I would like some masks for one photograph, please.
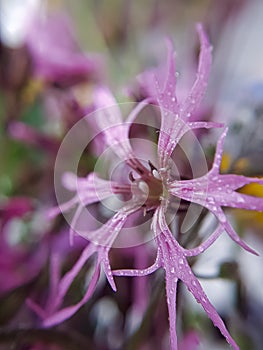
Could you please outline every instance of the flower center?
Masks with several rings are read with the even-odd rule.
[[[158,171],[152,164],[149,160],[150,169],[148,169],[138,161],[136,159],[136,168],[133,163],[132,168],[136,171],[139,177],[135,178],[132,172],[130,172],[129,177],[132,183],[132,190],[135,200],[142,203],[142,207],[146,207],[148,209],[152,209],[157,207],[160,203],[164,196],[165,191],[161,177]]]

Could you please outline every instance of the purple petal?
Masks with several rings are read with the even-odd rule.
[[[196,80],[195,81],[188,96],[185,101],[180,107],[180,117],[185,120],[189,116],[195,111],[196,111],[200,104],[203,98],[206,91],[207,86],[210,72],[212,60],[211,50],[211,46],[207,37],[201,24],[199,23],[196,27],[199,37],[201,47],[200,51],[198,68]]]
[[[103,257],[101,258],[104,270],[104,272],[110,285],[115,293],[117,290],[116,285],[114,280],[113,275],[110,264],[109,259],[108,252],[107,248],[105,253],[104,251]]]
[[[184,255],[187,256],[196,256],[200,254],[209,248],[219,237],[222,233],[223,233],[224,229],[220,224],[211,235],[202,243],[197,247],[190,249],[185,249],[184,251]]]
[[[83,251],[79,258],[72,268],[64,275],[59,284],[57,290],[57,294],[54,299],[53,304],[54,309],[57,309],[61,304],[63,300],[63,299],[72,283],[84,265],[92,254],[96,251],[96,247],[95,247],[91,244],[89,244]]]
[[[92,76],[102,70],[102,63],[99,57],[93,57],[86,55],[79,51],[77,43],[72,31],[72,27],[68,17],[61,13],[47,16],[36,16],[33,22],[30,24],[26,41],[27,45],[32,56],[33,62],[34,73],[36,76],[46,80],[72,84]]]
[[[159,105],[166,110],[174,112],[178,110],[178,107],[176,93],[176,69],[173,45],[172,41],[168,38],[166,41],[168,52],[167,63],[166,72],[167,70],[166,76],[166,80],[162,89],[161,90],[158,77],[155,78],[156,81],[157,99]]]
[[[176,306],[177,286],[178,278],[174,277],[173,277],[166,272],[166,294],[168,307],[169,319],[170,344],[170,349],[172,350],[176,350],[177,348],[177,342],[176,321]]]
[[[124,207],[115,214],[114,216],[98,229],[93,231],[88,231],[78,232],[79,235],[88,240],[92,242],[93,244],[98,245],[105,247],[111,247],[116,238],[126,221],[129,215],[138,210],[140,208],[136,205],[132,204],[131,206]]]
[[[108,89],[104,87],[100,87],[95,90],[93,97],[95,106],[97,109],[95,112],[94,117],[99,128],[104,133],[105,137],[106,144],[111,147],[118,156],[123,159],[128,159],[132,153],[131,145],[127,136],[127,127],[129,126],[124,124],[122,119],[121,112],[117,104],[117,103]]]
[[[247,196],[251,199],[247,203],[243,203],[244,195],[239,194],[231,190],[231,187],[223,181],[224,175],[220,175],[214,180],[209,181],[210,177],[207,175],[201,178],[185,181],[176,181],[170,184],[170,188],[169,192],[173,195],[194,203],[200,204],[205,207],[215,215],[221,224],[232,239],[246,250],[256,255],[258,254],[242,240],[240,238],[228,222],[226,216],[220,206],[243,208],[254,210],[255,207],[262,211],[262,204],[263,200],[257,197],[253,203],[253,197]],[[217,181],[214,185],[212,181]],[[219,182],[220,186],[218,186],[218,178]]]
[[[65,173],[62,178],[63,185],[70,191],[76,191],[76,196],[75,196],[67,202],[61,204],[57,207],[49,209],[46,215],[50,218],[54,217],[62,212],[65,212],[71,209],[78,204],[83,208],[88,205],[94,203],[99,202],[113,195],[115,191],[114,192],[114,188],[118,185],[113,182],[102,179],[98,177],[96,173],[91,173],[85,178],[78,178],[75,174],[71,173]]]
[[[164,86],[164,89],[161,93],[157,85],[158,103],[161,109],[161,125],[158,143],[159,166],[164,169],[167,166],[168,160],[179,141],[188,130],[199,128],[208,128],[222,126],[219,124],[215,124],[203,122],[190,122],[190,118],[193,112],[196,112],[203,98],[206,88],[210,71],[211,61],[211,48],[201,24],[197,24],[197,29],[199,36],[201,46],[197,76],[192,88],[187,98],[182,104],[177,102],[176,95],[176,82],[175,65],[173,55],[173,49],[171,43],[169,43],[168,64],[168,73],[167,80]]]
[[[225,138],[227,134],[228,130],[228,127],[225,127],[217,143],[216,151],[215,153],[213,165],[212,170],[213,173],[217,174],[219,173],[222,159],[223,150]]]
[[[239,189],[244,186],[248,184],[253,183],[263,184],[263,178],[252,177],[248,177],[240,175],[230,174],[222,174],[224,175],[220,175],[220,177],[216,180],[220,180],[218,182],[227,184],[228,188],[228,189],[235,190]],[[254,197],[252,198],[256,198],[258,197]],[[216,179],[216,177],[213,178]]]
[[[185,263],[185,269],[184,273],[179,277],[186,285],[197,301],[197,302],[201,304],[208,316],[212,321],[215,326],[218,327],[222,334],[228,342],[234,349],[239,350],[238,346],[227,330],[225,325],[223,321],[211,303],[203,290],[201,285],[196,277],[195,277],[187,262],[187,266]]]
[[[51,327],[63,322],[67,319],[73,316],[88,300],[92,295],[94,291],[98,281],[100,274],[100,266],[101,265],[97,264],[88,288],[83,298],[76,304],[72,306],[68,307],[65,308],[57,312],[51,316],[45,319],[43,323],[44,327]]]
[[[176,271],[176,267],[174,267],[174,262],[176,266],[178,263],[174,261],[178,258],[173,259],[171,254],[175,252],[170,251],[170,247],[166,239],[167,238],[162,237],[162,233],[160,231],[157,239],[157,243],[161,250],[162,254],[162,265],[165,270],[166,276],[166,293],[168,309],[169,317],[170,342],[170,348],[173,350],[177,350],[177,343],[176,320],[176,299],[177,289],[178,275]]]
[[[202,305],[208,316],[212,321],[216,327],[218,327],[230,345],[232,345],[234,349],[239,349],[239,348],[227,330],[223,321],[207,297],[203,290],[201,285],[198,280],[194,275],[184,255],[184,250],[178,243],[172,235],[166,223],[163,208],[158,208],[155,214],[154,229],[157,236],[157,242],[162,252],[163,260],[163,266],[166,272],[166,284],[168,281],[167,292],[167,298],[170,320],[170,328],[174,334],[176,331],[171,324],[171,315],[175,318],[175,299],[174,295],[176,288],[177,279],[180,279],[186,285],[197,301]],[[171,344],[172,346],[173,339],[171,339]],[[175,344],[173,349],[177,348]]]
[[[100,130],[104,132],[105,140],[107,145],[112,148],[116,155],[122,159],[128,160],[128,159],[133,157],[133,152],[129,140],[129,132],[131,124],[134,123],[136,117],[141,111],[152,100],[149,98],[144,100],[139,103],[131,112],[128,117],[126,121],[123,121],[120,110],[118,106],[116,101],[110,92],[106,87],[100,87],[95,90],[94,95],[95,106],[97,109],[95,113],[96,122]]]
[[[222,226],[231,238],[233,240],[239,245],[246,250],[251,253],[258,256],[258,253],[247,245],[238,235],[227,220],[227,219],[222,209],[218,208],[214,213],[220,222]]]
[[[152,265],[147,268],[143,269],[128,269],[114,270],[112,271],[113,275],[118,276],[130,276],[134,277],[137,276],[146,276],[153,273],[154,272],[159,268],[161,267],[160,258],[160,249],[158,249],[157,254],[156,260],[155,261]]]

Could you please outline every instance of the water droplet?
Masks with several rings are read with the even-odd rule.
[[[184,261],[181,257],[179,260],[179,264],[182,264],[180,265],[184,264]]]
[[[238,203],[244,203],[245,201],[243,197],[239,196],[238,197],[237,199]]]
[[[219,213],[221,214],[218,214],[218,218],[221,222],[225,223],[223,222],[226,222],[226,218],[224,214],[223,213]]]
[[[175,274],[173,273],[175,273],[175,268],[173,266],[171,269],[171,273]]]
[[[156,169],[155,168],[152,172],[152,173],[155,178],[160,180],[161,179],[160,175]]]

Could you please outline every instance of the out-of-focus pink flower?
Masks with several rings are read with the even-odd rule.
[[[16,231],[15,226],[20,223],[15,220],[21,220],[27,214],[32,212],[33,208],[32,201],[24,197],[15,197],[5,202],[2,203],[0,209],[1,218],[0,227],[0,294],[3,294],[32,280],[39,272],[43,266],[46,256],[46,245],[38,246],[38,250],[36,252],[36,243],[32,242],[14,242],[18,237],[13,237]],[[20,236],[22,234],[20,225],[18,229]]]
[[[72,26],[68,18],[62,13],[52,13],[45,16],[35,16],[29,25],[26,40],[27,45],[32,56],[33,71],[35,76],[47,82],[53,83],[64,86],[73,85],[78,82],[87,80],[96,80],[101,76],[102,70],[102,62],[100,57],[95,55],[85,54],[80,51],[72,31]]]

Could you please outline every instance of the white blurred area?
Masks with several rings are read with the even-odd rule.
[[[225,262],[233,261],[237,261],[239,277],[245,290],[247,300],[259,310],[263,308],[263,242],[252,233],[248,232],[243,240],[259,253],[259,256],[255,256],[244,250],[237,245],[224,233],[207,251],[200,255],[197,262],[194,266],[193,270],[196,275],[211,277],[217,275],[221,264]],[[211,279],[205,279],[201,278],[200,282],[209,299],[221,316],[226,316],[231,315],[232,321],[234,320],[234,327],[244,327],[239,318],[238,312],[236,308],[237,286],[235,282],[231,280],[219,278]],[[205,350],[209,349],[222,350],[227,350],[231,347],[223,340],[215,343],[213,338],[209,339],[209,333],[203,330],[200,344],[197,350]],[[200,313],[206,317],[205,311],[202,308],[196,301],[186,287],[184,287],[184,294],[187,301],[187,309],[193,312]],[[252,331],[247,329],[245,330],[249,333]]]
[[[220,40],[214,51],[213,74],[213,83],[220,83],[220,91],[217,99],[216,114],[221,121],[229,121],[229,117],[233,111],[235,101],[244,95],[248,88],[253,86],[259,82],[263,83],[263,47],[262,43],[263,31],[263,0],[252,0],[247,2],[242,11],[233,21],[229,21],[227,25],[223,27],[220,36]]]
[[[5,46],[12,48],[16,48],[23,45],[27,31],[28,26],[32,18],[36,12],[42,11],[45,9],[47,2],[46,0],[0,0],[0,30],[1,40]]]

